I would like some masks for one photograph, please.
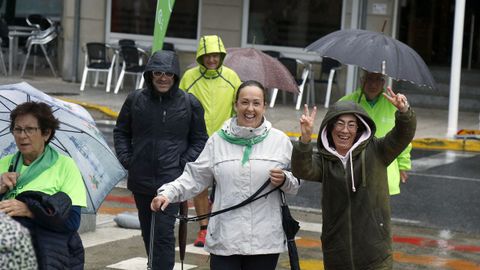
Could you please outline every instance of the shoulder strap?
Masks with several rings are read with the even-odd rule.
[[[144,89],[138,89],[140,90],[135,90],[134,92],[132,101],[130,105],[130,109],[131,119],[133,122],[134,112],[134,108],[143,90]]]

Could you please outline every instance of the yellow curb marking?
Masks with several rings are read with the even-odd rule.
[[[412,141],[413,148],[417,148],[437,150],[452,150],[463,151],[480,152],[480,141],[476,140],[449,139],[424,138],[425,139],[416,139]]]
[[[323,261],[321,260],[300,260],[300,268],[303,270],[324,270]],[[288,260],[286,261],[282,261],[280,264],[282,267],[290,269],[290,264]]]
[[[118,117],[119,113],[114,111],[109,108],[105,106],[98,105],[85,102],[83,102],[75,100],[62,97],[60,97],[61,100],[76,104],[80,105],[86,108],[95,109],[107,115],[108,116],[116,119]]]
[[[424,139],[413,139],[412,144],[413,148],[425,149],[440,150],[452,150],[461,151],[480,152],[480,141],[476,140],[448,139],[422,138]],[[99,111],[114,119],[118,117],[119,113],[112,110],[108,107],[75,100],[61,97],[59,99],[80,105],[86,108],[94,109]],[[293,132],[285,131],[285,134],[290,137],[296,138],[300,137],[301,134],[297,132]],[[318,139],[318,134],[312,134],[312,139]]]

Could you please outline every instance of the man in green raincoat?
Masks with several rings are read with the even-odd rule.
[[[377,129],[375,135],[377,137],[383,137],[394,127],[395,121],[395,113],[398,109],[390,103],[382,94],[384,90],[385,79],[383,75],[379,73],[373,73],[364,71],[365,73],[362,79],[362,87],[352,93],[341,98],[342,101],[352,101],[357,103],[365,110],[375,123]],[[388,175],[389,191],[390,195],[400,194],[400,182],[406,183],[408,177],[407,173],[411,168],[411,163],[410,154],[412,147],[410,143],[409,146],[393,161],[388,168]]]
[[[205,112],[204,117],[208,135],[210,136],[222,127],[223,123],[233,115],[233,104],[236,91],[241,83],[241,81],[237,74],[230,68],[223,66],[223,61],[226,55],[226,50],[220,37],[215,35],[208,35],[200,38],[196,56],[197,66],[186,71],[181,80],[179,87],[185,91],[192,94],[199,100],[203,107]],[[193,199],[197,215],[207,214],[209,212],[208,195],[208,190],[206,190]],[[193,244],[198,247],[203,247],[205,243],[205,238],[207,230],[208,220],[205,219],[200,221],[200,230],[196,239]]]

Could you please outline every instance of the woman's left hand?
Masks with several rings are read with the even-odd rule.
[[[12,199],[8,200],[0,201],[0,211],[1,211],[8,215],[12,217],[16,216],[19,217],[26,217],[33,218],[33,214],[25,203],[15,199]]]
[[[275,168],[270,170],[270,180],[273,185],[276,186],[282,185],[285,180],[285,175],[282,169],[280,168]]]
[[[399,111],[403,113],[407,112],[409,108],[409,104],[405,95],[398,93],[400,94],[395,94],[391,88],[389,87],[387,87],[387,93],[383,93],[383,94],[389,102],[395,106]]]

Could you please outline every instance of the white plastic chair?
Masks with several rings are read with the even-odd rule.
[[[122,69],[119,77],[117,81],[114,93],[117,94],[121,86],[122,86],[124,77],[127,74],[136,76],[136,81],[135,88],[138,89],[142,87],[144,82],[143,78],[143,74],[145,69],[145,67],[143,59],[148,57],[147,53],[143,50],[134,46],[121,46],[120,51],[120,55],[122,58]]]

